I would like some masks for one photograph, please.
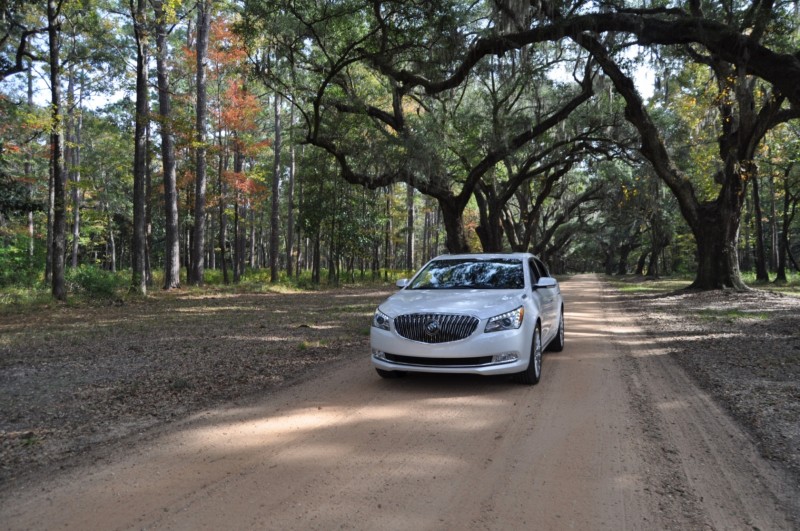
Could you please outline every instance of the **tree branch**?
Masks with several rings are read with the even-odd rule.
[[[718,22],[687,16],[671,11],[663,14],[651,15],[624,12],[596,13],[571,17],[525,31],[497,36],[477,39],[467,52],[461,63],[447,80],[431,80],[407,70],[397,70],[379,55],[371,55],[370,59],[380,71],[408,86],[420,86],[430,93],[437,93],[456,87],[463,82],[476,64],[486,55],[499,55],[531,44],[559,40],[566,37],[579,38],[585,32],[619,32],[634,35],[642,45],[673,45],[700,44],[707,48],[712,54],[745,70],[748,74],[759,77],[771,83],[795,106],[800,106],[800,56],[775,52],[759,43],[757,39]]]
[[[24,61],[26,57],[36,61],[38,58],[28,50],[28,39],[34,35],[47,32],[48,27],[29,30],[25,30],[21,33],[15,54],[15,61],[13,64],[0,68],[0,82],[12,75],[26,71],[28,67],[25,66]],[[4,40],[10,36],[7,35]]]
[[[607,51],[599,41],[590,35],[584,34],[574,40],[589,51],[613,83],[617,91],[624,99],[626,103],[625,114],[627,119],[639,131],[642,141],[641,151],[650,162],[657,173],[673,192],[677,198],[684,217],[690,225],[696,223],[699,218],[697,209],[698,203],[691,183],[672,161],[657,127],[652,121],[632,80],[622,72],[618,65],[611,59]]]

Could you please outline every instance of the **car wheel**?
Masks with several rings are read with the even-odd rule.
[[[402,377],[407,374],[403,371],[392,371],[376,368],[376,373],[383,378],[388,379],[393,379]]]
[[[551,352],[560,352],[563,350],[565,342],[565,329],[563,308],[562,307],[560,314],[559,328],[558,329],[557,335],[551,342],[548,346],[547,350]]]
[[[515,378],[517,382],[527,385],[534,385],[540,382],[542,365],[542,355],[541,332],[539,325],[536,326],[532,343],[531,354],[529,364],[526,370],[516,374]]]

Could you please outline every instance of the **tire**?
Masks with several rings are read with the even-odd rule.
[[[563,306],[560,313],[560,319],[558,332],[556,337],[551,341],[546,350],[550,352],[560,352],[563,350],[565,342],[565,330],[564,317]]]
[[[526,385],[534,385],[540,382],[542,366],[542,355],[541,328],[537,323],[532,342],[530,361],[527,369],[514,375],[517,382]]]
[[[392,371],[376,368],[376,373],[383,378],[388,379],[394,379],[402,377],[407,374],[403,371]]]

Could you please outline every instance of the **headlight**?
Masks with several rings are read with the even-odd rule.
[[[385,314],[379,310],[376,310],[372,322],[372,326],[378,328],[385,330],[390,330],[390,318]]]
[[[520,327],[523,321],[524,313],[524,307],[520,307],[512,311],[501,314],[490,319],[485,328],[485,332],[493,332],[516,329]]]

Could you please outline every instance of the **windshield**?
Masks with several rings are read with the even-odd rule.
[[[524,289],[524,278],[522,261],[515,259],[493,259],[489,260],[471,259],[444,259],[431,262],[421,271],[407,289]]]

